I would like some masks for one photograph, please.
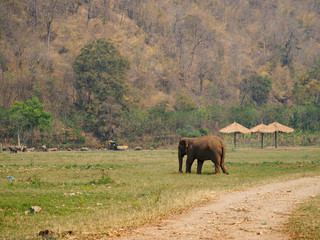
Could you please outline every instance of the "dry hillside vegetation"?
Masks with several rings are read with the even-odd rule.
[[[76,99],[73,86],[74,76],[71,65],[83,46],[97,39],[110,39],[130,61],[131,67],[127,80],[134,89],[139,92],[135,97],[141,96],[141,103],[145,106],[153,105],[160,101],[167,100],[174,105],[175,93],[182,91],[193,96],[199,104],[207,104],[213,101],[219,104],[234,103],[238,101],[239,85],[243,79],[255,73],[269,75],[272,79],[272,94],[271,101],[284,103],[290,100],[294,83],[314,62],[315,58],[319,56],[319,21],[320,3],[314,0],[302,1],[258,1],[254,0],[212,1],[130,1],[60,0],[50,1],[44,0],[30,1],[5,0],[0,4],[1,18],[0,38],[1,60],[1,91],[2,99],[1,106],[8,107],[17,99],[24,100],[36,91],[53,112],[60,113],[70,106]]]
[[[137,109],[143,111],[155,109],[160,105],[165,111],[173,111],[197,108],[210,105],[219,106],[243,106],[252,102],[262,105],[292,106],[292,104],[306,104],[319,105],[319,97],[320,85],[319,81],[320,25],[320,3],[316,0],[261,1],[255,0],[168,1],[86,0],[5,0],[0,2],[0,107],[7,109],[17,100],[25,101],[35,95],[57,119],[52,128],[75,128],[68,120],[73,117],[72,121],[88,132],[92,132],[100,138],[113,137],[109,132],[123,131],[126,124],[120,125],[122,111]],[[131,64],[125,75],[126,94],[122,103],[106,97],[93,104],[97,109],[77,105],[81,96],[76,87],[79,76],[74,72],[73,64],[83,48],[99,39],[111,42],[120,52],[121,56]],[[99,130],[97,125],[92,129],[80,120],[78,115],[93,113],[96,122],[99,111],[105,113],[105,118],[115,119],[106,129]]]

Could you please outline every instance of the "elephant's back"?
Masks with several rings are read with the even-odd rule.
[[[222,141],[218,136],[212,135],[206,135],[204,136],[198,137],[198,141],[202,143],[206,143],[204,142],[211,143],[221,143]]]
[[[218,147],[219,148],[224,148],[224,146],[223,142],[218,136],[212,135],[205,135],[207,136],[202,136],[197,138],[197,141],[195,141],[196,145],[200,145],[198,146],[202,148],[207,148],[214,149]]]

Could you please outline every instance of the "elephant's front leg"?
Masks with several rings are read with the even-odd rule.
[[[198,158],[197,165],[197,174],[201,174],[202,170],[202,168],[204,161],[203,160],[199,160]]]
[[[195,159],[193,157],[189,156],[187,157],[186,166],[186,173],[191,173],[191,168],[193,163]]]
[[[179,172],[182,173],[183,173],[182,169],[183,161],[183,157],[185,156],[179,153],[178,157],[179,159]]]

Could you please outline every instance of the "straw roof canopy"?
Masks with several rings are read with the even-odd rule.
[[[265,125],[266,124],[261,124],[254,127],[249,130],[253,133],[260,133],[261,135],[261,148],[263,148],[263,137],[264,133],[274,133],[275,131],[275,129],[273,127]]]
[[[247,134],[251,133],[251,131],[245,127],[235,122],[234,123],[220,130],[221,133],[240,133]]]
[[[271,133],[275,132],[275,129],[271,126],[268,125],[268,126],[264,124],[259,124],[261,125],[257,125],[257,126],[250,129],[251,132],[254,133]]]
[[[273,132],[291,133],[295,130],[294,129],[283,125],[277,122],[274,122],[268,125],[269,128],[270,126],[273,130]]]

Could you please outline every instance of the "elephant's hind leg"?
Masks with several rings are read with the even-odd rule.
[[[217,174],[221,173],[220,168],[220,164],[215,163],[215,173]]]
[[[202,168],[204,161],[203,160],[199,160],[198,158],[197,163],[197,174],[201,174],[202,170]]]
[[[221,166],[221,161],[220,156],[216,153],[215,152],[212,156],[211,161],[214,163],[215,167],[215,173],[218,174],[222,172],[220,170]]]

